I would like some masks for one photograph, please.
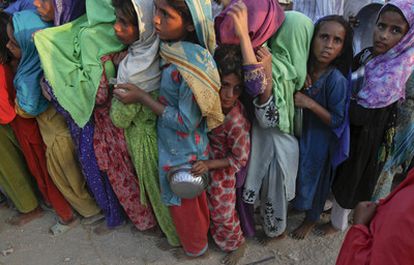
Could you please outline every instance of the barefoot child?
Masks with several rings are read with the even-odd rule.
[[[313,25],[309,18],[297,12],[290,11],[285,13],[286,19],[277,33],[268,43],[271,49],[272,68],[266,67],[267,87],[254,100],[256,118],[253,124],[251,158],[249,165],[243,196],[244,202],[252,204],[260,197],[264,234],[261,241],[266,244],[271,239],[283,237],[286,229],[287,221],[287,203],[294,198],[299,155],[297,138],[293,135],[294,129],[294,109],[293,94],[302,88],[305,82],[306,74],[306,63],[313,31]],[[267,58],[267,54],[263,51],[258,52],[259,61]]]
[[[205,191],[193,199],[181,199],[171,191],[167,178],[167,174],[172,167],[208,159],[208,144],[207,131],[215,128],[221,124],[224,119],[221,108],[219,95],[220,81],[218,72],[211,54],[215,46],[214,30],[211,15],[211,6],[209,1],[195,0],[155,0],[155,13],[153,21],[156,32],[161,40],[160,49],[160,54],[163,59],[162,66],[162,72],[159,101],[154,100],[148,92],[131,84],[118,84],[114,92],[117,97],[125,103],[140,103],[150,108],[158,117],[158,136],[159,170],[162,198],[163,202],[168,205],[180,240],[186,255],[193,257],[201,256],[206,253],[208,246],[207,234],[209,227],[209,213]]]
[[[331,218],[333,226],[329,225],[323,227],[322,231],[329,233],[337,229],[346,230],[349,212],[360,201],[370,200],[384,162],[388,156],[395,129],[396,114],[398,101],[405,98],[405,85],[414,67],[414,24],[414,13],[412,8],[414,1],[394,0],[385,5],[380,12],[374,32],[374,46],[363,51],[356,59],[355,71],[353,75],[353,85],[354,89],[350,106],[350,123],[351,141],[349,159],[339,167],[332,187],[335,198],[337,202],[334,206]]]
[[[210,232],[217,245],[224,251],[229,253],[223,260],[223,264],[236,264],[239,259],[243,257],[245,250],[245,240],[240,225],[238,214],[236,210],[236,175],[242,167],[246,166],[250,151],[250,123],[247,119],[243,105],[238,99],[242,92],[243,88],[242,59],[240,51],[237,46],[223,46],[216,49],[214,57],[220,73],[221,79],[221,83],[220,96],[222,109],[225,116],[224,123],[210,132],[208,136],[210,141],[211,153],[209,160],[199,161],[193,164],[192,172],[196,175],[200,175],[206,172],[210,171],[211,182],[208,191],[208,197],[211,220]]]
[[[344,139],[343,134],[348,134],[343,130],[349,130],[349,125],[344,125],[347,120],[347,106],[350,95],[348,82],[345,77],[350,73],[353,54],[352,42],[353,38],[352,29],[346,21],[340,16],[328,16],[321,19],[316,23],[314,35],[312,41],[311,52],[308,62],[309,83],[303,92],[296,92],[295,97],[295,106],[303,109],[303,132],[299,142],[300,156],[295,199],[293,205],[297,210],[306,211],[306,216],[303,222],[292,234],[295,239],[304,239],[317,223],[323,210],[324,204],[329,194],[335,168],[340,163],[347,157],[343,157],[340,161],[335,160],[335,155],[340,149],[338,145],[341,139],[348,140],[345,144],[349,145],[349,139]],[[335,130],[344,127],[338,136]]]
[[[115,126],[125,129],[125,135],[128,145],[128,149],[136,169],[139,183],[140,196],[139,200],[144,205],[151,205],[159,225],[161,229],[166,236],[169,244],[176,247],[180,244],[168,207],[162,203],[158,174],[158,157],[156,127],[156,114],[148,107],[139,103],[133,104],[124,104],[114,97],[111,108],[111,118]],[[113,0],[117,21],[114,26],[116,35],[125,45],[129,45],[127,56],[119,64],[117,79],[117,83],[131,83],[149,92],[154,99],[158,97],[161,75],[158,50],[159,46],[159,39],[152,24],[154,4],[152,0]]]

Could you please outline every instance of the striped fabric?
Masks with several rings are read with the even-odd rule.
[[[345,0],[293,0],[294,4],[293,8],[297,11],[302,13],[306,15],[310,18],[315,22],[319,19],[325,16],[334,14],[339,15],[343,15],[343,11],[344,5]]]

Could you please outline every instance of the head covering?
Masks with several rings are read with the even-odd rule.
[[[358,94],[357,100],[358,104],[366,108],[382,108],[388,106],[397,101],[405,98],[405,85],[410,75],[414,69],[414,0],[394,0],[385,5],[383,8],[390,5],[394,6],[400,9],[409,24],[410,28],[406,35],[400,41],[400,42],[384,54],[379,55],[369,61],[365,67],[365,77],[363,85]]]
[[[56,26],[64,24],[73,20],[79,17],[85,13],[85,0],[53,0],[54,12],[54,25]]]
[[[312,21],[304,15],[295,11],[285,12],[286,18],[276,35],[270,39],[268,44],[271,50],[272,57],[273,94],[275,101],[277,110],[279,111],[279,129],[286,133],[293,133],[293,126],[294,108],[293,93],[303,88],[307,73],[307,63],[314,27]]]
[[[190,10],[198,39],[200,45],[184,41],[172,42],[161,42],[160,50],[160,54],[163,59],[175,65],[191,89],[203,116],[207,118],[207,125],[210,130],[218,126],[223,122],[224,118],[221,107],[219,94],[220,84],[220,79],[216,64],[212,56],[214,52],[215,40],[210,1],[200,0],[186,0],[186,3]]]
[[[122,50],[124,46],[118,40],[113,29],[113,23],[115,20],[114,10],[111,4],[111,0],[88,0],[86,3],[86,12],[87,14],[71,22],[58,27],[47,29],[36,33],[34,38],[40,57],[45,76],[48,81],[59,104],[68,112],[79,127],[83,127],[90,120],[95,104],[96,95],[104,69],[101,57]],[[115,68],[111,62],[105,63],[105,71],[108,79],[115,76]]]
[[[30,115],[36,116],[45,111],[48,105],[48,101],[42,96],[40,85],[40,80],[43,74],[40,63],[39,56],[33,41],[33,34],[37,31],[52,25],[43,21],[38,14],[31,10],[27,10],[25,11],[18,12],[13,15],[14,36],[21,50],[21,57],[14,80],[14,84],[17,94],[17,102],[20,108]]]
[[[132,83],[148,92],[159,89],[160,83],[160,77],[159,56],[158,52],[159,46],[159,39],[154,29],[152,21],[154,5],[152,0],[129,0],[133,2],[138,17],[139,39],[129,46],[128,54],[121,62],[119,66],[117,80],[118,83]]]
[[[243,0],[248,10],[248,20],[249,34],[253,47],[256,48],[266,42],[270,37],[274,35],[285,19],[284,11],[277,1],[273,0]],[[215,28],[218,45],[225,44],[239,44],[240,42],[234,31],[233,19],[229,16],[227,14],[233,5],[240,0],[232,0],[230,4],[215,18]]]

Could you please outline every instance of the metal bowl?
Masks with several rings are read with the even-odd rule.
[[[209,179],[209,175],[208,173],[198,176],[194,176],[191,172],[191,165],[187,164],[171,168],[167,175],[171,189],[177,196],[181,198],[190,199],[198,196],[207,188]]]

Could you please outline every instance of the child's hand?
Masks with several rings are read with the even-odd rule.
[[[125,104],[140,103],[144,100],[144,98],[149,96],[148,93],[143,90],[132,84],[119,84],[115,85],[115,88],[113,92],[114,97],[118,99],[120,101]]]
[[[305,108],[306,108],[310,109],[314,101],[309,97],[301,92],[296,92],[294,96],[294,102],[296,107]]]
[[[202,160],[195,162],[192,166],[191,173],[195,176],[199,176],[207,172],[208,172],[209,169],[207,164],[206,161],[203,161]]]
[[[267,78],[272,78],[272,55],[267,47],[261,47],[257,50],[256,55],[256,57],[257,61],[261,63],[263,65],[266,75]]]
[[[233,5],[230,9],[227,14],[232,17],[234,24],[235,33],[239,38],[240,39],[244,37],[248,37],[249,39],[248,30],[248,13],[247,8],[243,1],[239,0],[238,2]]]

